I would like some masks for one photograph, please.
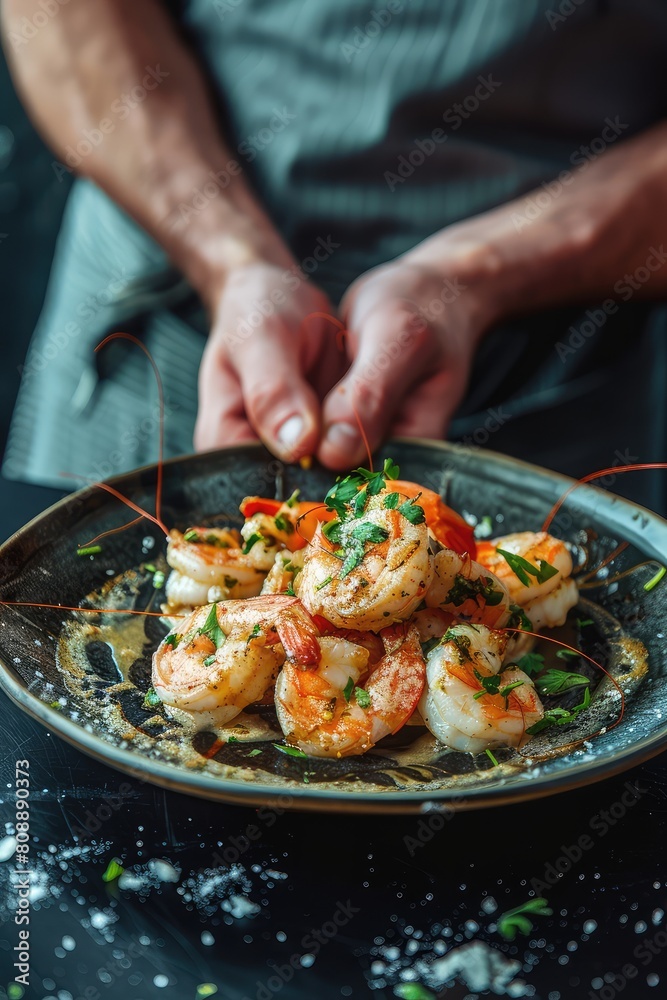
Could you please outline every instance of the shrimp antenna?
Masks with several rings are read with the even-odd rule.
[[[617,726],[622,720],[624,716],[625,706],[625,695],[622,688],[610,672],[597,661],[587,654],[576,648],[552,636],[531,631],[515,627],[506,627],[495,629],[501,632],[513,632],[522,635],[528,635],[541,640],[547,640],[584,658],[608,677],[619,693],[621,701],[621,706],[618,718],[606,729],[609,731]],[[594,735],[600,735],[600,731]]]
[[[578,486],[594,481],[596,479],[609,475],[628,472],[661,469],[667,469],[667,463],[658,463],[651,463],[631,464],[620,466],[613,466],[589,474],[579,479],[568,488],[554,505],[547,516],[542,527],[542,531],[547,531],[553,520],[567,498]]]
[[[188,615],[171,613],[167,615],[163,612],[156,612],[144,610],[107,608],[88,608],[77,606],[69,606],[58,604],[35,602],[16,601],[0,600],[0,605],[4,606],[23,607],[44,608],[57,610],[97,614],[118,614],[133,615],[166,618],[184,618]]]

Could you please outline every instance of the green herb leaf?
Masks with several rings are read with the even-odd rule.
[[[517,932],[527,935],[533,930],[533,923],[526,915],[537,916],[550,916],[553,912],[548,905],[548,901],[542,897],[536,897],[517,907],[502,914],[497,921],[497,930],[505,940],[511,941],[515,939]]]
[[[211,654],[205,658],[202,664],[206,667],[212,666],[216,659],[216,654]]]
[[[511,569],[525,587],[530,585],[529,575],[534,577],[540,585],[546,581],[559,573],[558,569],[544,560],[539,560],[539,569],[526,559],[518,555],[499,548],[496,553],[503,556]]]
[[[494,767],[500,766],[498,761],[490,749],[486,747],[485,753],[491,761]]]
[[[525,631],[532,631],[532,623],[520,606],[511,603],[510,608],[511,613],[507,627],[514,628]]]
[[[525,682],[521,680],[518,680],[514,682],[501,688],[498,693],[507,701],[508,696],[511,691],[519,687],[524,685]]]
[[[504,595],[502,591],[494,588],[492,578],[483,576],[474,580],[470,580],[457,573],[453,585],[441,604],[451,604],[459,608],[466,600],[481,597],[488,606],[496,606],[502,602]]]
[[[200,538],[199,534],[195,529],[190,529],[185,532],[184,537],[185,542],[199,542]]]
[[[285,589],[285,594],[288,596],[296,596],[292,582],[291,581],[288,585],[286,591]]]
[[[561,648],[556,652],[556,656],[561,659],[578,658],[580,655],[577,651],[565,648]]]
[[[383,501],[383,506],[387,509],[397,509],[400,498],[400,494],[396,492],[393,492],[386,495]]]
[[[645,584],[643,588],[645,592],[649,592],[655,588],[661,581],[667,573],[667,567],[662,566],[654,576]]]
[[[242,554],[248,554],[252,548],[257,542],[262,540],[264,536],[260,533],[256,532],[252,533],[246,541],[242,549]]]
[[[196,991],[196,1000],[206,1000],[218,992],[218,987],[212,983],[202,983],[197,986]]]
[[[148,563],[144,565],[144,570],[147,572],[154,573],[157,571],[157,567],[153,564],[152,563]]]
[[[351,697],[354,690],[354,682],[352,677],[348,677],[348,680],[343,690],[344,699],[349,703]]]
[[[483,688],[472,696],[476,701],[486,694],[495,695],[499,693],[501,680],[500,675],[483,676],[475,667],[474,672],[476,678]]]
[[[152,581],[152,585],[154,589],[158,590],[162,588],[165,582],[165,574],[162,570],[158,570],[154,573]]]
[[[102,547],[99,545],[93,545],[89,546],[85,546],[77,548],[77,556],[85,556],[94,555],[98,554],[102,552]]]
[[[273,743],[274,748],[284,754],[289,756],[301,758],[307,758],[308,755],[299,749],[291,746]]]
[[[594,624],[594,620],[589,618],[587,619],[583,619],[577,618],[576,621],[577,626],[580,628],[586,627]]]
[[[114,858],[109,863],[106,870],[102,876],[102,880],[105,882],[110,882],[116,880],[124,871],[124,869],[118,860]]]
[[[371,705],[371,697],[365,689],[361,687],[354,687],[354,693],[355,699],[358,705],[363,709],[368,709]]]
[[[258,748],[254,748],[254,749],[250,751],[247,755],[249,757],[254,757],[262,754],[262,750]]]
[[[163,641],[165,645],[170,645],[174,649],[176,649],[182,639],[182,635],[175,633],[170,633],[165,637]]]
[[[262,630],[260,623],[255,623],[249,635],[249,638],[254,638],[260,635]]]
[[[542,695],[556,695],[561,694],[575,687],[582,686],[590,684],[590,679],[576,672],[569,672],[556,669],[550,669],[541,677],[536,682],[537,691]]]
[[[300,491],[297,487],[293,492],[289,498],[285,502],[288,507],[293,508],[299,501]]]
[[[159,697],[152,686],[147,691],[144,697],[142,707],[149,710],[160,706],[162,703]]]
[[[274,522],[277,529],[285,534],[289,535],[294,532],[294,526],[290,520],[283,514],[277,514],[274,518]]]
[[[330,583],[331,583],[333,578],[331,576],[327,576],[323,581],[316,585],[315,590],[318,591],[322,589]]]
[[[547,728],[554,726],[561,726],[570,724],[576,719],[578,715],[590,705],[591,698],[589,685],[585,690],[582,702],[575,706],[570,710],[559,708],[555,708],[546,710],[543,718],[525,731],[529,735],[535,735]]]
[[[425,516],[423,508],[416,503],[422,494],[418,493],[414,498],[407,500],[398,507],[398,512],[404,516],[412,525],[417,525],[425,522]]]
[[[199,630],[198,634],[206,636],[213,642],[216,648],[220,648],[226,640],[226,636],[218,623],[217,614],[217,602],[212,604],[204,624]]]
[[[517,661],[516,666],[529,676],[532,676],[538,673],[544,668],[545,660],[542,654],[532,652],[524,655]]]
[[[437,1000],[434,994],[419,983],[411,982],[397,984],[394,988],[394,995],[402,1000]]]

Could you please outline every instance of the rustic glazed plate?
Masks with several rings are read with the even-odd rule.
[[[281,741],[272,707],[254,707],[233,723],[236,739],[227,743],[214,731],[187,732],[143,699],[150,684],[151,653],[167,629],[160,618],[30,607],[33,602],[88,608],[158,610],[163,596],[155,587],[154,568],[164,568],[165,541],[157,527],[147,520],[102,541],[102,553],[80,557],[76,546],[131,519],[132,513],[110,494],[90,487],[60,502],[27,525],[0,548],[0,599],[28,606],[0,606],[0,683],[21,708],[88,754],[144,780],[211,799],[254,805],[269,802],[306,809],[393,812],[474,808],[542,796],[605,778],[660,752],[667,743],[667,580],[645,589],[667,559],[667,521],[598,488],[579,487],[566,500],[551,529],[576,547],[582,600],[558,635],[602,663],[625,693],[625,708],[620,723],[621,695],[612,681],[582,660],[568,669],[581,669],[591,677],[592,703],[573,725],[546,730],[521,749],[496,750],[497,767],[486,754],[473,755],[447,750],[421,726],[409,725],[362,757],[326,761],[290,757],[273,746]],[[539,528],[552,505],[572,484],[570,479],[492,452],[404,438],[387,445],[378,457],[390,456],[400,465],[401,476],[436,490],[484,534]],[[305,498],[320,498],[333,481],[329,471],[285,466],[256,444],[173,460],[164,465],[163,520],[171,527],[239,523],[238,502],[247,494],[286,497],[297,487]],[[142,507],[153,510],[157,468],[148,467],[112,480],[114,486]],[[553,657],[557,646],[544,642],[540,650]]]

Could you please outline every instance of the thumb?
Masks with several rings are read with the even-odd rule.
[[[356,355],[348,373],[326,397],[323,408],[324,433],[317,456],[323,464],[339,470],[362,462],[366,453],[365,433],[371,452],[377,448],[400,409],[407,394],[435,364],[436,340],[426,321],[418,313],[415,305],[408,301],[393,300],[379,306],[367,314],[359,328],[352,331],[352,349],[357,346]]]
[[[294,336],[281,324],[268,320],[262,327],[255,329],[249,337],[236,346],[229,346],[229,356],[240,381],[245,410],[250,424],[269,450],[287,462],[294,462],[303,457],[314,454],[320,434],[320,403],[314,390],[307,382],[302,371],[298,337]]]

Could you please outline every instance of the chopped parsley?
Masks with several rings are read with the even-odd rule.
[[[586,627],[594,624],[593,619],[587,618],[589,619],[584,619],[576,618],[576,625],[580,628]]]
[[[667,574],[667,567],[661,566],[657,573],[645,584],[643,588],[645,592],[649,592],[655,588]]]
[[[456,625],[452,628],[447,630],[441,641],[444,643],[451,642],[457,647],[459,654],[459,660],[461,664],[471,660],[469,649],[471,642],[470,637],[457,631]]]
[[[185,542],[199,542],[200,538],[198,533],[195,529],[190,529],[185,532],[184,537]]]
[[[398,506],[400,498],[400,494],[396,492],[388,493],[384,498],[383,505],[386,509],[396,509]]]
[[[153,709],[160,706],[162,704],[160,699],[153,687],[150,687],[145,694],[142,706],[145,709]]]
[[[500,766],[497,759],[490,749],[486,747],[485,753],[488,757],[494,767]]]
[[[250,633],[249,638],[253,638],[259,636],[261,633],[261,627],[259,623],[255,623]]]
[[[403,515],[408,521],[414,525],[424,523],[426,519],[423,508],[416,503],[422,495],[419,492],[414,498],[406,500],[397,508],[399,513]]]
[[[160,570],[156,570],[153,575],[152,584],[153,588],[157,590],[161,589],[164,584],[165,580],[165,573]]]
[[[109,863],[106,870],[102,876],[102,880],[105,882],[110,882],[120,877],[123,873],[124,869],[118,860],[114,858]]]
[[[477,679],[483,688],[472,697],[477,700],[487,694],[494,695],[498,694],[505,699],[505,705],[507,706],[508,697],[511,691],[523,685],[523,681],[519,680],[501,687],[502,675],[482,676],[475,668],[474,672]]]
[[[226,636],[219,624],[217,617],[217,602],[212,604],[204,624],[199,630],[197,634],[205,636],[211,640],[216,648],[220,648],[226,640]]]
[[[94,555],[98,554],[102,552],[102,547],[99,545],[93,545],[89,546],[85,546],[77,548],[77,555],[80,556]]]
[[[495,606],[502,602],[504,596],[502,591],[494,588],[491,578],[482,576],[475,580],[470,580],[457,573],[453,586],[440,604],[451,604],[458,608],[468,599],[474,599],[479,596],[483,598],[487,605]]]
[[[496,553],[503,556],[510,568],[524,586],[529,586],[531,581],[528,576],[533,576],[540,585],[559,573],[558,569],[544,560],[539,560],[539,569],[526,559],[518,555],[499,548]]]
[[[544,667],[545,663],[543,654],[532,652],[524,655],[517,661],[516,666],[529,676],[539,673]]]
[[[288,507],[293,508],[299,501],[300,491],[297,487],[293,492],[289,498],[285,502]]]
[[[353,694],[354,688],[354,682],[352,677],[348,677],[348,680],[343,690],[343,695],[348,704]]]
[[[252,533],[246,541],[242,549],[242,554],[248,554],[254,545],[259,541],[263,540],[263,534],[256,532]]]
[[[525,631],[532,631],[532,623],[520,606],[511,604],[510,609],[511,614],[508,623],[507,627]]]
[[[556,669],[550,669],[541,677],[536,682],[536,686],[540,695],[556,695],[564,693],[572,688],[590,684],[590,679],[579,673],[564,671]]]
[[[586,686],[582,702],[575,706],[570,710],[559,708],[555,708],[546,710],[543,718],[525,731],[530,735],[535,735],[547,728],[554,726],[560,726],[567,725],[575,721],[578,715],[590,705],[591,700],[590,687]]]
[[[323,581],[316,585],[315,590],[319,591],[332,582],[332,576],[327,576]]]
[[[354,696],[356,701],[360,708],[365,709],[369,708],[371,704],[371,698],[367,691],[361,687],[354,687]]]
[[[262,750],[258,748],[254,748],[246,755],[249,757],[254,757],[262,754]]]
[[[340,579],[345,578],[351,571],[361,564],[364,557],[366,543],[378,544],[387,540],[389,533],[379,525],[364,520],[352,525],[350,530],[345,532],[345,547],[346,555],[339,574]]]
[[[294,532],[294,527],[291,521],[283,514],[277,514],[274,518],[274,522],[277,529],[285,534],[289,535]]]
[[[378,472],[373,472],[361,467],[355,470],[343,478],[337,477],[335,484],[326,494],[324,500],[328,510],[335,511],[342,521],[348,514],[348,506],[353,505],[355,516],[360,516],[364,509],[366,502],[369,498],[378,494],[385,488],[387,479],[397,479],[400,471],[398,466],[390,459],[385,459],[382,470]],[[361,500],[357,497],[361,493]]]
[[[556,656],[561,659],[579,658],[580,654],[575,650],[564,648],[562,648],[557,651]]]
[[[497,930],[505,940],[510,941],[514,940],[518,932],[524,935],[529,935],[533,928],[533,923],[527,915],[538,916],[550,916],[553,912],[544,897],[536,897],[519,906],[500,915],[497,921]]]
[[[291,581],[288,585],[286,591],[285,589],[285,594],[288,596],[296,596],[292,582]]]
[[[210,654],[204,659],[203,664],[206,668],[210,666],[215,662],[216,658],[216,654]]]
[[[289,756],[301,758],[307,758],[307,754],[297,748],[287,745],[272,743],[274,748],[284,754]]]
[[[166,645],[170,645],[174,649],[176,649],[182,638],[182,635],[175,633],[170,633],[163,640]]]

